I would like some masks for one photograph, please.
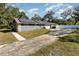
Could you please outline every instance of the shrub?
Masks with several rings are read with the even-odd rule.
[[[73,22],[64,22],[65,25],[73,25],[75,23]]]

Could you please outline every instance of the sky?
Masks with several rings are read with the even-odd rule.
[[[54,17],[62,18],[61,15],[61,13],[68,9],[72,9],[73,11],[73,8],[79,5],[78,3],[9,3],[8,5],[15,7],[18,7],[20,10],[21,13],[22,11],[25,12],[26,15],[30,18],[35,14],[37,14],[42,17],[47,13],[47,11],[53,10],[51,11],[55,12]]]

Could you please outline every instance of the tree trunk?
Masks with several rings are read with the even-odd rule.
[[[76,24],[78,20],[79,19],[76,19],[74,25],[76,25]]]

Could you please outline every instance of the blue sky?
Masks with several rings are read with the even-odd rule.
[[[47,11],[51,10],[55,12],[55,15],[53,16],[60,18],[62,17],[60,15],[64,10],[71,9],[73,10],[74,7],[79,5],[79,4],[75,3],[69,3],[71,4],[67,3],[11,3],[13,4],[9,3],[11,4],[7,4],[14,7],[18,7],[20,10],[20,11],[24,11],[29,18],[30,18],[35,14],[37,14],[41,16],[42,18],[46,13]]]

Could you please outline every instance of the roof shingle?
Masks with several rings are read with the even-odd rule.
[[[53,24],[55,23],[51,23],[46,21],[35,21],[27,19],[21,19],[15,18],[15,20],[17,23],[24,24],[41,24],[48,25]]]

